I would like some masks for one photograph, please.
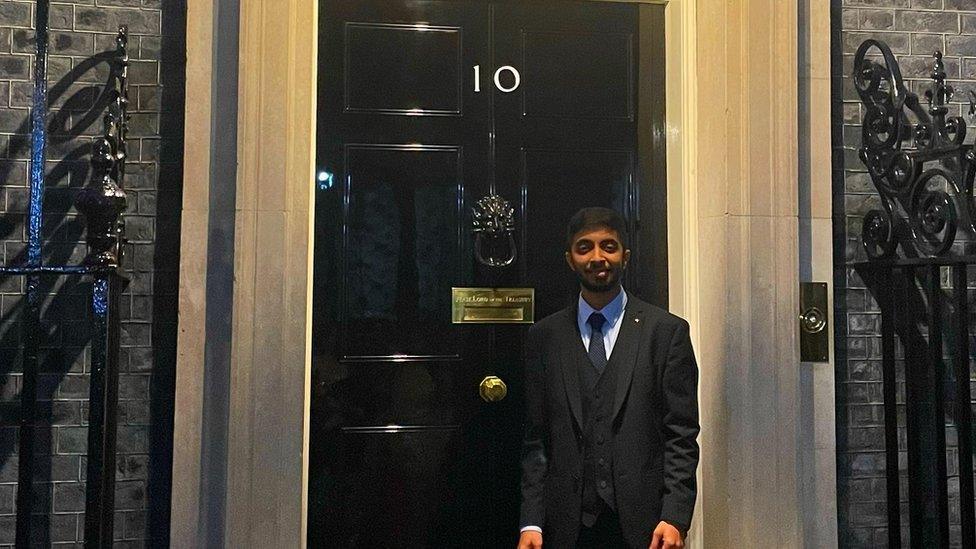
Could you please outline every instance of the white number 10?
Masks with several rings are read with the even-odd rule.
[[[507,93],[514,91],[519,87],[521,79],[518,70],[511,66],[506,65],[498,68],[494,73],[493,79],[496,88],[500,91]],[[514,78],[514,84],[510,87],[503,86],[500,80],[500,76],[505,71],[510,72]],[[474,91],[477,93],[481,92],[480,79],[480,65],[474,65],[475,83]]]

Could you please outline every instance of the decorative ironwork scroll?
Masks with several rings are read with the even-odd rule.
[[[954,90],[947,83],[941,52],[936,52],[931,87],[925,94],[928,105],[924,106],[917,95],[906,88],[897,62],[888,46],[882,41],[870,39],[862,43],[855,56],[853,77],[856,90],[865,108],[862,125],[862,146],[859,153],[880,196],[881,208],[869,211],[862,221],[862,242],[869,258],[874,260],[892,257],[899,243],[907,256],[944,256],[954,244],[961,229],[971,236],[976,233],[973,223],[973,181],[976,174],[976,156],[971,145],[964,145],[967,127],[963,118],[949,115],[949,106]],[[905,222],[910,236],[901,241],[895,236],[903,233],[896,229]]]
[[[118,268],[123,242],[123,223],[119,217],[126,207],[126,195],[123,189],[127,152],[125,142],[128,129],[128,66],[129,62],[127,50],[128,32],[126,26],[121,26],[116,39],[118,56],[112,61],[117,64],[113,69],[114,98],[103,118],[103,134],[93,145],[92,160],[92,184],[78,194],[75,201],[77,209],[86,216],[89,252],[85,260],[86,265]]]
[[[475,235],[475,252],[476,258],[481,264],[492,267],[501,267],[510,265],[516,257],[516,245],[513,234],[515,230],[515,222],[514,209],[507,200],[496,194],[491,194],[479,200],[472,211],[473,221],[473,231]],[[505,255],[501,259],[489,254],[485,254],[486,243],[495,243],[499,240],[503,240],[507,250]]]

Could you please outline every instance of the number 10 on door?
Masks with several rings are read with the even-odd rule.
[[[507,93],[513,92],[519,87],[521,80],[520,73],[514,67],[506,65],[498,68],[494,73],[493,79],[495,87],[500,91]],[[474,90],[477,94],[481,92],[481,72],[480,65],[474,65]],[[501,81],[501,75],[506,72],[510,73],[514,79],[514,83],[509,86],[503,85]]]

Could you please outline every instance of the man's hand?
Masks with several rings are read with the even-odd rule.
[[[654,530],[649,549],[684,549],[684,542],[682,536],[678,529],[664,521],[661,521]]]
[[[525,531],[521,533],[518,546],[518,549],[541,549],[543,544],[541,533],[536,531]]]

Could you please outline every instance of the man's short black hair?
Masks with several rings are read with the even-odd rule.
[[[616,231],[618,234],[624,249],[628,248],[627,243],[629,239],[625,220],[618,212],[610,208],[598,207],[588,207],[580,210],[570,218],[567,229],[567,250],[571,250],[575,236],[582,231],[597,228],[604,228]]]

